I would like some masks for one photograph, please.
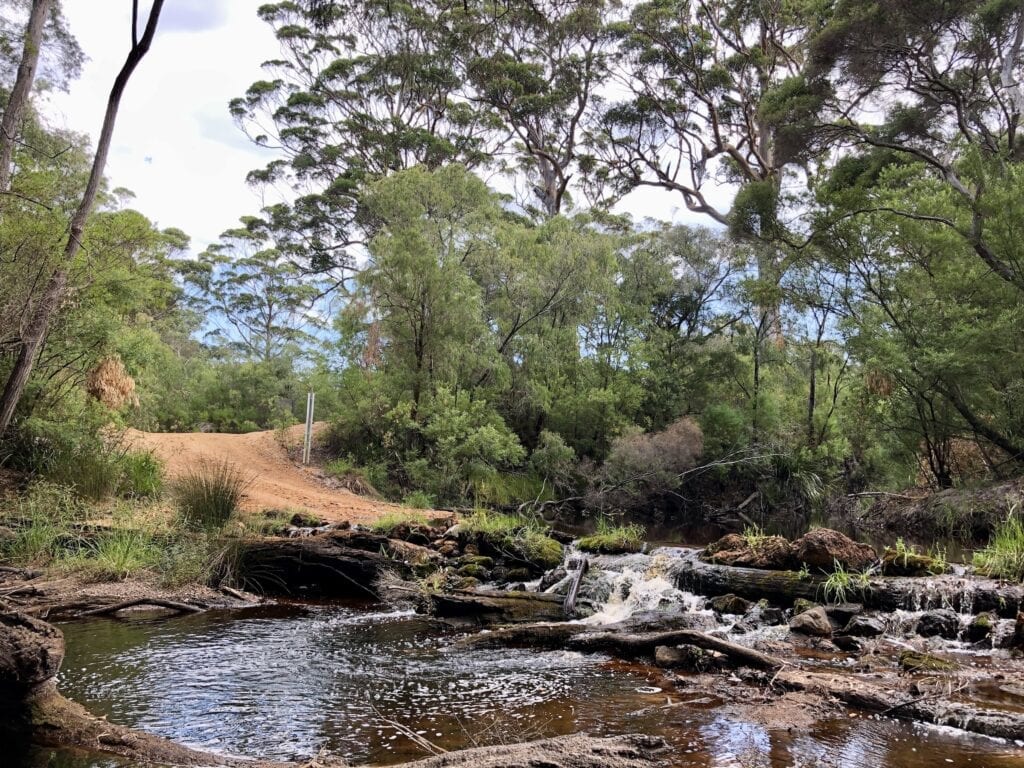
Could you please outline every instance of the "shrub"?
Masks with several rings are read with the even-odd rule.
[[[241,502],[245,490],[251,481],[232,462],[225,461],[205,463],[193,469],[176,481],[174,491],[182,521],[189,528],[207,530],[220,530],[224,527]]]
[[[997,526],[987,546],[974,554],[973,563],[977,570],[991,577],[998,577],[1017,582],[1024,582],[1024,523],[1018,513],[1018,507],[1014,507],[1005,521]]]
[[[652,498],[665,494],[679,486],[682,473],[694,467],[702,451],[702,434],[699,426],[690,418],[682,418],[660,432],[635,434],[618,438],[614,441],[609,455],[600,471],[597,483],[587,493],[586,504],[589,509],[614,509],[627,510],[646,505]]]

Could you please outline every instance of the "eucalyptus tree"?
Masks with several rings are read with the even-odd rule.
[[[608,74],[608,39],[603,27],[618,0],[544,0],[540,2],[421,0],[340,0],[310,3],[280,2],[264,5],[258,13],[274,29],[283,55],[264,64],[268,74],[230,104],[238,123],[257,144],[276,147],[283,155],[248,177],[258,185],[283,185],[298,194],[294,201],[271,204],[264,210],[262,224],[284,250],[309,259],[313,269],[352,264],[351,246],[366,243],[368,233],[359,218],[359,195],[368,183],[416,165],[432,170],[452,161],[484,173],[518,173],[530,191],[521,207],[542,217],[560,213],[576,180],[582,183],[593,159],[585,150],[585,128],[599,100],[597,94]]]
[[[1020,198],[1022,148],[1020,125],[1024,107],[1024,7],[1020,3],[955,0],[911,4],[890,0],[868,4],[839,0],[813,41],[807,91],[816,101],[816,132],[843,156],[840,162],[847,180],[877,178],[882,168],[895,165],[912,166],[910,173],[890,176],[890,183],[911,184],[923,192],[894,203],[884,185],[871,188],[855,205],[847,201],[846,215],[882,211],[944,229],[972,251],[994,275],[1024,291],[1024,249],[1010,222],[1024,212]]]
[[[154,0],[140,36],[138,0],[134,0],[133,7],[130,50],[112,85],[88,180],[78,205],[70,221],[62,258],[56,267],[46,278],[44,290],[28,314],[29,318],[22,333],[19,351],[0,398],[0,437],[7,431],[45,339],[52,318],[57,311],[64,296],[72,264],[81,247],[84,230],[103,180],[103,174],[122,97],[132,74],[148,51],[154,38],[164,0]]]

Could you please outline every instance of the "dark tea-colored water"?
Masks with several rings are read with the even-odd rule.
[[[211,613],[188,617],[90,621],[63,625],[68,653],[59,684],[64,693],[98,715],[215,752],[291,760],[312,757],[323,749],[359,764],[387,764],[428,756],[423,740],[447,750],[581,731],[597,734],[641,732],[662,735],[672,743],[674,766],[985,766],[1003,768],[1024,766],[1024,749],[958,732],[839,713],[798,728],[769,728],[731,712],[714,697],[676,691],[652,669],[574,653],[519,650],[449,651],[455,632],[411,614],[351,606],[275,606],[242,613]],[[33,766],[99,767],[118,764],[103,758],[38,751],[24,761]]]

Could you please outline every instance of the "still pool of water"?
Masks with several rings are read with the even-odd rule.
[[[770,728],[729,713],[712,698],[677,692],[653,669],[573,653],[520,650],[448,651],[455,632],[408,613],[378,611],[364,606],[285,606],[263,607],[243,613],[210,613],[187,617],[89,621],[62,625],[68,650],[59,685],[66,695],[114,722],[141,728],[195,747],[225,753],[290,760],[308,758],[323,749],[359,764],[383,765],[426,756],[421,739],[448,750],[581,731],[597,734],[641,732],[662,735],[672,744],[672,766],[983,766],[1003,768],[1024,766],[1024,750],[992,740],[895,721],[845,716],[821,720],[807,728]],[[119,764],[109,759],[40,750],[20,762],[31,767],[96,768]],[[695,698],[693,705],[662,706]]]

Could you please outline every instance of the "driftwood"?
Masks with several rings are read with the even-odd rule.
[[[867,608],[888,611],[901,610],[926,610],[948,607],[962,613],[990,612],[1012,619],[1024,604],[1024,585],[1016,585],[979,577],[968,578],[947,575],[926,578],[910,577],[872,577],[862,589],[854,584],[846,597],[862,604]],[[794,571],[778,571],[711,564],[701,561],[696,550],[687,550],[671,564],[679,588],[707,596],[734,594],[752,600],[767,599],[772,602],[791,603],[798,597],[814,601],[825,599],[825,578],[814,574],[802,575]]]
[[[180,613],[200,613],[204,611],[203,607],[191,604],[155,598],[139,598],[102,607],[79,612],[77,616],[84,617],[111,615],[130,608],[142,606],[148,606],[167,609]]]
[[[631,735],[607,738],[595,738],[580,734],[576,734],[520,744],[492,746],[453,752],[410,763],[404,763],[392,768],[650,768],[664,764],[660,757],[667,749],[664,741],[659,738],[637,735]]]
[[[430,613],[439,617],[470,619],[483,623],[505,623],[544,620],[555,620],[564,618],[563,600],[560,596],[522,591],[458,591],[447,593],[430,593]]]
[[[843,674],[831,674],[783,669],[772,677],[772,683],[793,691],[807,691],[833,697],[853,707],[902,719],[947,726],[988,736],[1013,740],[1024,739],[1024,713],[1007,710],[987,710],[962,702],[951,702],[948,697],[915,697]]]

